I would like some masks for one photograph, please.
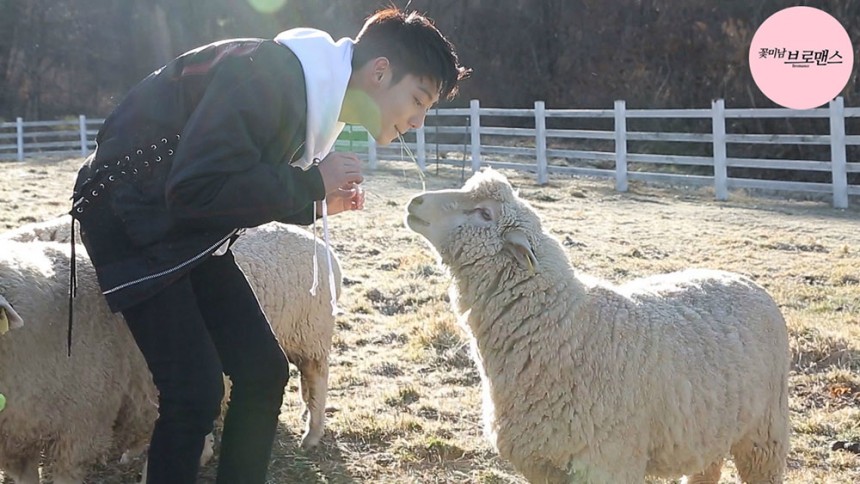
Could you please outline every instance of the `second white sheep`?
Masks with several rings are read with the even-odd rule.
[[[763,289],[744,276],[720,271],[693,270],[638,280],[619,287],[575,272],[559,242],[542,228],[538,214],[497,171],[475,174],[462,189],[430,192],[414,197],[408,205],[407,225],[426,239],[453,276],[452,305],[471,339],[476,363],[482,375],[486,432],[501,454],[534,483],[642,483],[646,475],[661,477],[693,476],[696,483],[718,483],[724,458],[731,455],[744,482],[782,483],[789,443],[788,394],[789,350],[786,324],[775,301]]]

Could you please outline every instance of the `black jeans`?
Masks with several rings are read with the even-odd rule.
[[[228,251],[225,255],[212,257],[171,286],[146,301],[123,312],[128,325],[147,362],[159,392],[159,417],[155,425],[149,450],[148,484],[195,483],[205,436],[212,430],[224,393],[222,372],[229,376],[232,384],[230,401],[222,433],[217,482],[227,484],[264,483],[285,388],[289,375],[288,362],[247,280]]]

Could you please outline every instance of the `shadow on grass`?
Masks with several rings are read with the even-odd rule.
[[[332,434],[328,432],[317,448],[307,450],[300,448],[300,439],[295,430],[283,424],[279,424],[270,462],[267,482],[272,484],[295,483],[305,483],[348,484],[357,482],[346,470],[343,457],[336,443],[332,441]],[[93,468],[83,484],[135,484],[139,482],[140,474],[144,464],[144,455],[126,465],[114,464],[101,464]],[[208,463],[200,469],[197,484],[215,484],[221,436],[216,432],[215,454]],[[0,483],[13,484],[10,479],[0,479]]]
[[[332,441],[332,434],[327,431],[322,441],[316,448],[306,450],[300,447],[300,438],[296,430],[280,422],[278,427],[270,461],[267,482],[271,484],[294,483],[307,483],[346,484],[358,482],[349,474],[344,464],[344,459],[336,442]],[[197,484],[211,484],[215,483],[217,464],[220,447],[216,442],[215,454],[212,460],[201,469]]]

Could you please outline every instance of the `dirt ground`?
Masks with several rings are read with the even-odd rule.
[[[728,202],[714,202],[712,190],[659,187],[632,183],[628,193],[615,193],[611,181],[553,176],[548,186],[537,186],[531,174],[505,172],[523,196],[540,212],[546,228],[564,244],[575,268],[616,282],[693,266],[731,270],[751,276],[772,293],[788,319],[794,365],[791,377],[792,443],[787,482],[803,483],[860,482],[860,458],[850,452],[829,450],[834,440],[860,440],[860,212],[858,199],[849,210],[834,210],[827,202],[759,196],[733,191]],[[409,198],[422,190],[422,181],[412,163],[380,162],[381,168],[368,174],[365,186],[368,193],[366,212],[344,214],[331,219],[331,235],[346,277],[332,360],[327,434],[320,449],[306,452],[296,447],[301,430],[295,378],[291,378],[272,462],[270,482],[429,482],[522,483],[522,479],[495,454],[482,435],[479,380],[447,302],[448,279],[422,241],[403,226],[403,210]],[[0,163],[0,230],[50,218],[68,211],[74,174],[82,159],[47,159]],[[137,468],[110,464],[96,467],[87,482],[132,482]],[[426,176],[426,189],[461,187],[460,168],[430,168]],[[204,467],[202,482],[214,482],[214,466]],[[723,482],[734,482],[733,467],[724,467]]]

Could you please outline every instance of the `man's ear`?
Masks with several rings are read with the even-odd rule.
[[[527,237],[523,231],[519,229],[509,230],[504,236],[505,244],[504,250],[511,254],[521,266],[528,269],[531,274],[535,274],[539,268],[538,262],[529,242]]]
[[[373,82],[380,83],[384,81],[386,76],[390,76],[390,63],[387,57],[377,57],[372,61],[372,70]]]

